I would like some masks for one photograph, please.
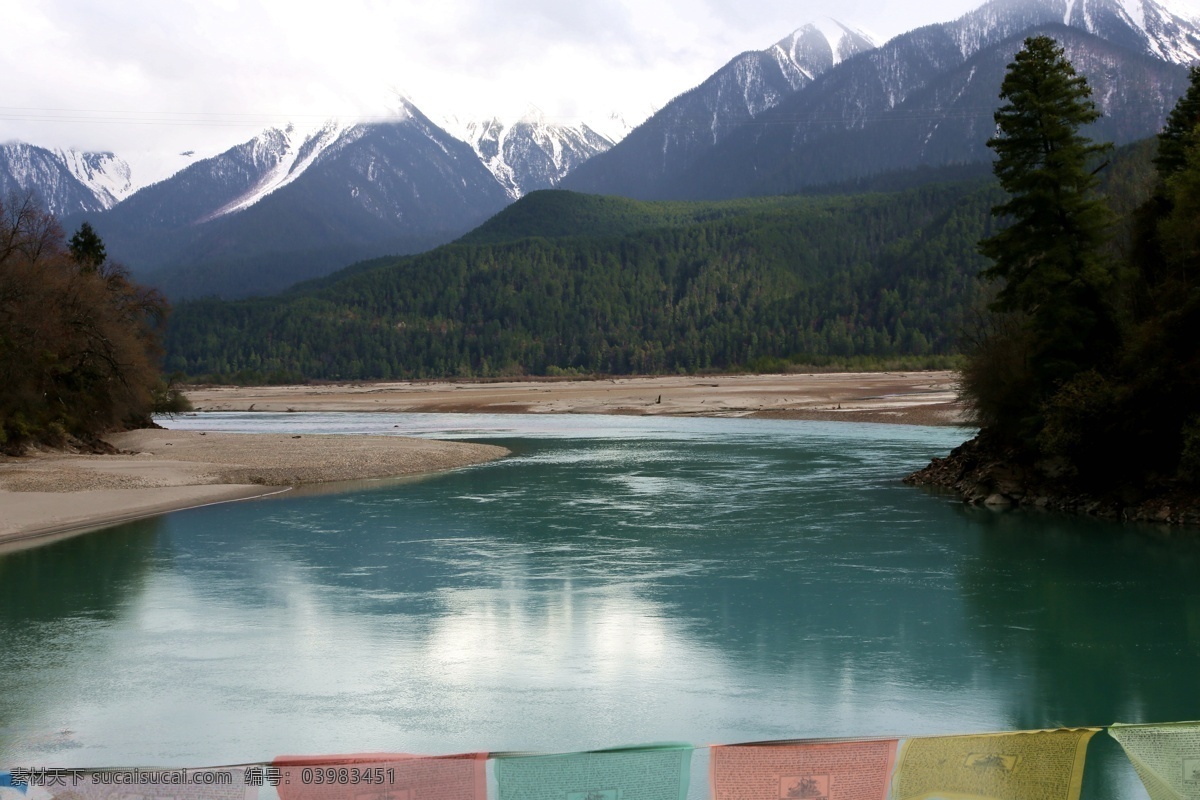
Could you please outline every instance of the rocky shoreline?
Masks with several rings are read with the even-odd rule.
[[[905,478],[904,483],[917,486],[938,487],[954,491],[968,504],[999,509],[1026,507],[1128,521],[1200,526],[1200,496],[1194,487],[1170,483],[1153,486],[1120,486],[1100,491],[1081,485],[1069,476],[1063,463],[1052,461],[1031,462],[1021,460],[1014,451],[995,445],[981,435],[955,448],[946,458],[934,458],[929,465]]]

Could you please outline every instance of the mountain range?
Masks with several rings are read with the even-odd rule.
[[[827,71],[851,57],[874,49],[876,44],[868,34],[831,19],[823,19],[800,28],[767,49],[740,54],[698,86],[669,102],[665,107],[623,139],[612,156],[595,158],[572,174],[563,185],[581,191],[641,198],[658,194],[652,188],[690,167],[698,158],[781,102],[808,86]]]
[[[994,108],[1005,69],[1026,36],[1041,32],[1055,37],[1090,85],[1104,115],[1091,134],[1120,144],[1154,134],[1187,83],[1186,65],[1200,61],[1200,17],[1168,0],[992,0],[956,20],[915,29],[881,44],[851,25],[825,18],[803,26],[764,50],[741,53],[701,83],[673,100],[625,136],[601,134],[598,126],[550,124],[535,111],[514,122],[450,120],[436,123],[405,99],[391,118],[361,123],[330,122],[316,128],[277,127],[212,158],[198,160],[160,183],[138,188],[128,166],[113,154],[54,151],[19,142],[0,146],[0,192],[34,189],[69,228],[87,217],[105,240],[110,254],[175,297],[215,294],[231,297],[275,292],[303,279],[324,275],[357,259],[422,251],[456,238],[530,191],[554,187],[642,199],[717,199],[802,192],[920,169],[986,168]]]
[[[218,155],[195,162],[164,181],[140,189],[114,205],[105,195],[88,199],[67,167],[81,155],[52,153],[25,145],[5,145],[0,170],[8,174],[29,174],[32,161],[50,178],[36,183],[51,209],[64,217],[68,228],[88,217],[110,251],[140,278],[154,283],[174,297],[209,294],[232,296],[272,293],[300,280],[326,274],[360,258],[422,251],[458,237],[528,191],[551,187],[572,167],[613,142],[589,128],[551,124],[530,115],[507,127],[498,120],[467,126],[457,139],[405,100],[396,113],[386,119],[349,125],[332,120],[315,129],[273,128]]]
[[[989,161],[986,145],[1005,69],[1026,36],[1044,33],[1058,40],[1079,72],[1086,76],[1104,117],[1091,134],[1121,144],[1157,133],[1169,109],[1187,86],[1186,65],[1200,61],[1200,16],[1151,0],[993,0],[952,22],[921,27],[841,60],[761,109],[749,89],[763,82],[756,71],[743,68],[751,54],[740,56],[695,90],[675,99],[610,150],[595,157],[560,183],[563,189],[650,199],[711,199],[801,191],[820,184],[845,183],[884,172]],[[743,119],[721,135],[714,135],[709,108]],[[748,88],[741,107],[731,101],[730,83]]]
[[[110,152],[83,152],[66,149],[48,149],[20,142],[0,144],[0,198],[32,189],[39,195],[43,206],[54,215],[63,216],[78,213],[94,213],[107,210],[131,194],[134,188],[129,164]]]

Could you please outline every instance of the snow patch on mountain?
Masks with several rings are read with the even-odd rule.
[[[1082,7],[1082,25],[1088,32],[1107,38],[1103,20],[1115,17],[1132,32],[1146,53],[1170,62],[1185,65],[1200,62],[1200,14],[1179,4],[1153,0],[1071,0]],[[1071,24],[1078,24],[1078,20],[1073,18]]]
[[[295,124],[288,124],[284,129],[270,129],[254,141],[254,146],[260,150],[262,158],[272,163],[256,184],[248,192],[214,212],[209,219],[236,212],[245,209],[296,180],[332,146],[337,143],[348,126],[337,120],[329,120],[316,130],[309,132],[301,131]]]
[[[1172,15],[1185,19],[1189,19],[1193,21],[1200,20],[1200,10],[1192,0],[1158,0],[1157,5]]]
[[[20,192],[33,190],[39,193],[42,201],[52,213],[94,212],[111,208],[134,191],[129,164],[109,152],[87,152],[64,148],[48,149],[20,142],[11,142],[0,146],[0,169],[4,174],[0,181],[8,190]]]
[[[1132,23],[1140,30],[1145,31],[1146,27],[1145,12],[1143,3],[1139,0],[1120,0],[1120,4],[1125,14]]]

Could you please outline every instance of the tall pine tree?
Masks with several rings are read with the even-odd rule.
[[[1192,68],[1190,87],[1174,108],[1158,140],[1158,183],[1151,197],[1135,212],[1130,277],[1131,314],[1120,366],[1120,382],[1125,387],[1128,440],[1134,442],[1150,467],[1167,474],[1178,464],[1179,475],[1200,484],[1200,68]]]
[[[69,240],[69,252],[84,273],[99,270],[104,264],[107,257],[105,247],[101,239],[89,223],[85,221]]]
[[[1200,123],[1200,66],[1193,66],[1190,70],[1190,84],[1185,94],[1178,102],[1169,115],[1165,127],[1158,137],[1159,148],[1155,163],[1161,178],[1165,180],[1185,166],[1188,140],[1196,126]]]
[[[1021,368],[1027,370],[1018,407],[1003,412],[1022,415],[1020,423],[1004,427],[1035,433],[1041,406],[1069,379],[1110,357],[1118,337],[1110,297],[1114,277],[1102,251],[1111,215],[1095,195],[1097,164],[1109,146],[1095,143],[1079,131],[1100,117],[1086,81],[1066,59],[1062,48],[1050,37],[1028,37],[1007,70],[1000,96],[1006,103],[995,112],[996,134],[987,144],[997,153],[994,171],[1010,199],[992,210],[1006,225],[999,233],[980,242],[980,251],[994,262],[984,275],[1002,282],[991,309],[1019,317],[1027,355]]]

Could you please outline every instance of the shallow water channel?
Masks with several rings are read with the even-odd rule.
[[[406,414],[207,414],[167,421],[168,427],[307,433],[395,433],[496,442],[515,451],[507,460],[433,476],[205,507],[121,526],[0,558],[0,766],[209,765],[264,760],[279,754],[378,751],[570,750],[663,741],[704,744],[802,737],[950,733],[1200,718],[1200,539],[1047,514],[968,510],[953,498],[903,486],[899,478],[967,438],[962,429],[771,420]],[[1145,796],[1116,745],[1101,732],[1089,748],[1085,798]]]

